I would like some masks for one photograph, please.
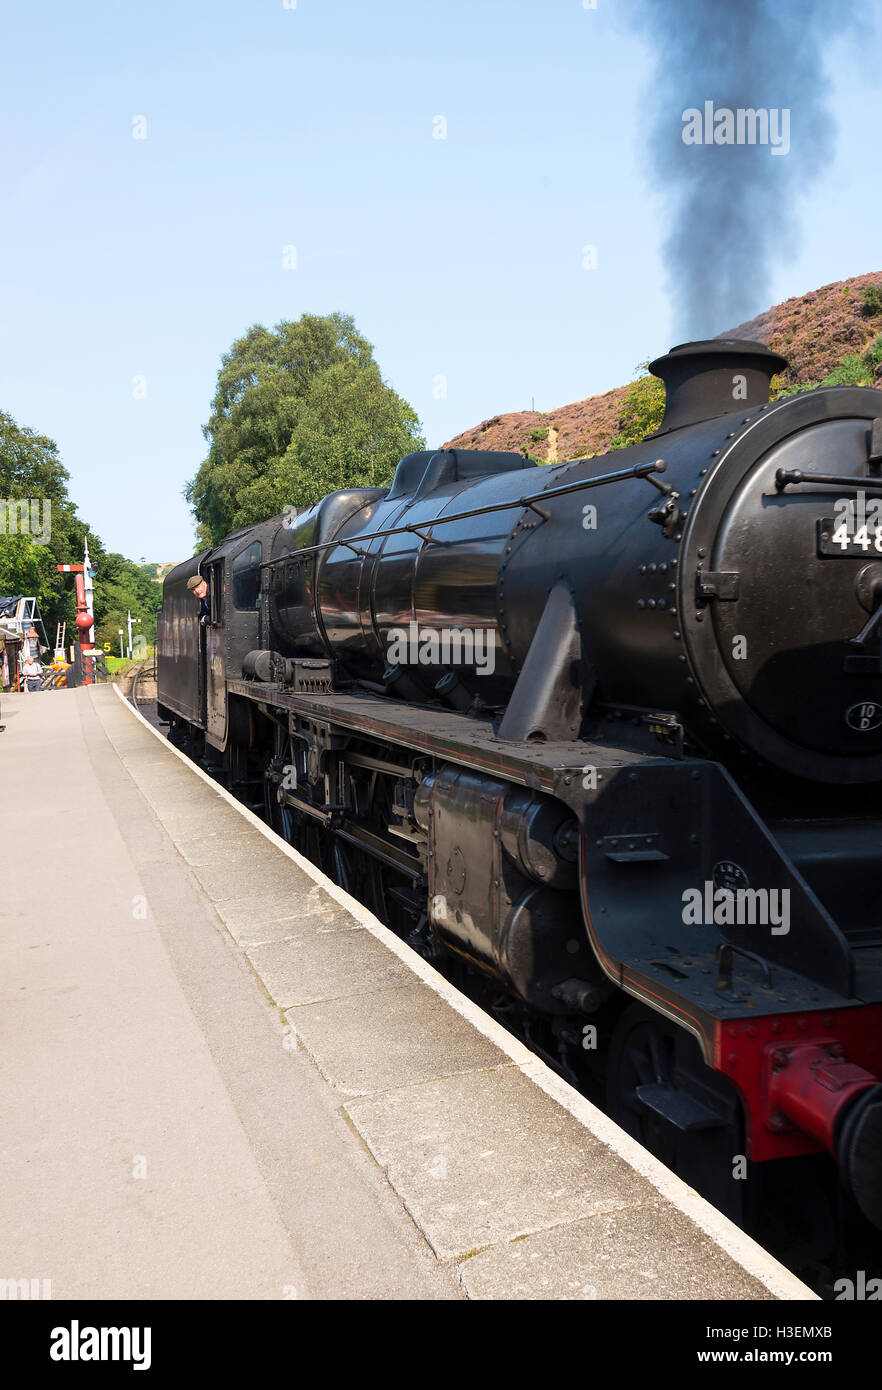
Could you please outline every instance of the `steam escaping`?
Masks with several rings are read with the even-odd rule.
[[[792,257],[796,241],[795,215],[799,196],[822,175],[833,155],[835,131],[822,59],[832,37],[860,19],[858,0],[656,0],[630,0],[634,28],[651,42],[657,64],[649,96],[649,161],[654,182],[667,195],[674,220],[663,250],[673,289],[677,338],[701,338],[724,332],[767,305],[773,263]]]

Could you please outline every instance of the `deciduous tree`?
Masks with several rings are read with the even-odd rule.
[[[307,506],[335,489],[354,486],[383,486],[391,479],[397,461],[405,454],[423,446],[417,417],[411,407],[383,381],[370,344],[358,331],[351,317],[337,313],[322,317],[307,314],[295,322],[281,322],[272,331],[256,324],[223,357],[211,414],[203,433],[209,442],[208,455],[185,490],[197,520],[200,543],[213,544],[232,531],[279,513],[288,505]]]

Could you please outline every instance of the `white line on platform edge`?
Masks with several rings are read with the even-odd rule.
[[[366,907],[331,881],[310,861],[283,840],[254,813],[169,742],[114,684],[113,688],[122,704],[162,745],[268,839],[412,971],[503,1053],[535,1084],[648,1181],[746,1271],[779,1300],[821,1301],[819,1296],[609,1118],[451,984],[381,922]]]

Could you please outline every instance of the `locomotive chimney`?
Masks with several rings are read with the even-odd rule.
[[[745,410],[768,402],[771,377],[786,368],[787,360],[759,343],[747,340],[721,338],[680,344],[649,364],[649,371],[663,380],[666,390],[666,408],[659,434],[731,412]]]

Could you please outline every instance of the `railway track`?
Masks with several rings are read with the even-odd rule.
[[[129,701],[151,724],[160,729],[164,727],[158,717],[156,709],[156,663],[151,659],[143,662],[135,669],[127,695]]]

